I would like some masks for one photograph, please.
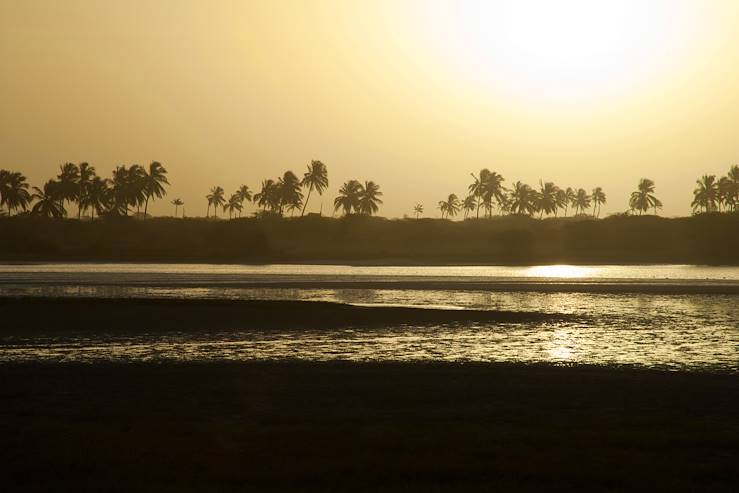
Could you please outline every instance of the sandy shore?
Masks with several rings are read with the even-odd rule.
[[[417,491],[489,491],[497,487],[507,491],[736,491],[739,484],[739,379],[734,375],[538,365],[282,363],[129,365],[0,365],[1,490],[180,491],[220,490]]]
[[[128,331],[145,330],[174,330],[270,328],[322,328],[400,324],[439,324],[461,322],[534,322],[576,319],[573,315],[518,311],[457,310],[392,307],[367,307],[327,302],[283,301],[254,300],[250,301],[213,300],[69,298],[0,297],[0,334],[26,334],[30,331],[37,331],[65,333],[99,329]]]

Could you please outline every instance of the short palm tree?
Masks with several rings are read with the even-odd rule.
[[[269,208],[274,211],[279,205],[280,200],[279,193],[279,188],[276,182],[270,178],[262,182],[261,191],[253,196],[253,201],[257,203],[265,211]]]
[[[721,206],[723,204],[725,211],[733,210],[734,206],[734,201],[736,184],[732,182],[728,176],[724,176],[719,179],[717,185],[718,189],[717,200],[720,212]]]
[[[413,209],[416,217],[416,219],[418,219],[420,214],[423,214],[424,210],[424,208],[422,204],[416,204]]]
[[[111,206],[112,191],[109,180],[103,179],[95,175],[86,186],[83,195],[80,199],[80,204],[83,210],[91,209],[91,218],[94,218],[96,213],[100,216],[108,210]]]
[[[166,193],[164,186],[169,184],[166,176],[167,172],[161,163],[154,161],[149,166],[148,172],[142,168],[143,172],[141,176],[143,192],[145,197],[144,206],[144,218],[147,214],[149,200],[154,197],[158,198],[162,198]]]
[[[175,212],[174,216],[175,218],[178,217],[178,209],[179,207],[184,205],[184,202],[179,198],[177,198],[173,200],[172,199],[171,204],[175,206]]]
[[[536,206],[540,213],[540,218],[544,214],[550,215],[548,214],[556,213],[557,207],[557,193],[559,189],[554,183],[550,182],[543,183],[540,179],[540,189],[536,195]]]
[[[60,166],[60,173],[57,177],[59,198],[62,202],[62,207],[64,201],[74,202],[78,200],[80,175],[78,166],[73,163],[69,162]]]
[[[344,215],[348,215],[355,211],[358,212],[359,208],[360,193],[362,192],[362,185],[356,180],[351,180],[344,183],[339,190],[339,195],[334,200],[334,209],[336,210],[343,209]]]
[[[565,208],[565,217],[567,217],[568,207],[570,206],[574,207],[575,205],[576,194],[574,189],[570,187],[567,187],[565,191],[565,195],[566,199],[565,204],[564,210]]]
[[[240,212],[243,208],[238,192],[234,193],[224,205],[224,212],[228,211],[229,215],[229,219],[232,219],[234,211]]]
[[[217,213],[218,207],[222,207],[225,202],[224,193],[225,193],[223,187],[218,186],[211,188],[210,193],[206,197],[208,202],[208,206],[206,214],[206,218],[210,217],[209,216],[209,212],[211,205],[214,209],[214,214],[216,218],[218,217]]]
[[[371,215],[375,213],[379,210],[379,204],[384,203],[379,197],[383,195],[379,188],[379,185],[372,181],[366,181],[364,186],[360,187],[358,208],[360,214]]]
[[[279,204],[278,211],[281,216],[285,208],[292,211],[298,209],[302,204],[303,195],[301,189],[300,181],[292,171],[286,171],[282,177],[278,179],[277,185],[279,192]]]
[[[28,185],[26,182],[26,177],[19,172],[12,172],[4,170],[0,170],[0,207],[4,206],[8,208],[8,213],[10,214],[18,209],[26,210],[31,199],[31,195],[28,191]]]
[[[239,197],[239,201],[242,205],[246,201],[252,201],[252,193],[247,185],[241,185],[236,193]],[[243,207],[239,210],[239,216],[240,218]]]
[[[633,192],[630,197],[629,204],[632,210],[638,210],[641,214],[653,207],[655,214],[658,208],[662,207],[662,203],[654,196],[655,184],[651,179],[642,178],[639,183],[637,190]]]
[[[468,215],[472,212],[476,210],[477,203],[476,198],[472,195],[468,195],[462,202],[461,206],[464,212],[464,219],[467,219]]]
[[[693,192],[694,198],[691,204],[694,210],[702,209],[706,212],[712,212],[716,210],[719,196],[719,190],[715,175],[705,175],[696,181],[697,187]]]
[[[442,215],[443,220],[446,214],[447,219],[448,218],[456,216],[460,209],[460,203],[456,194],[450,194],[447,199],[439,202],[438,205]]]
[[[489,217],[492,213],[492,204],[494,199],[500,205],[505,196],[505,191],[502,185],[503,177],[496,172],[492,172],[485,167],[476,175],[472,174],[473,182],[468,188],[469,194],[475,197],[476,203],[476,217],[479,218],[479,208],[484,205]]]
[[[559,209],[565,209],[565,217],[569,201],[569,199],[565,190],[558,188],[555,197],[555,202],[556,206],[555,211],[555,217],[557,216]]]
[[[60,183],[49,179],[42,189],[34,187],[34,193],[32,197],[36,202],[31,211],[32,214],[50,218],[61,218],[65,216],[66,212],[61,204],[60,197],[62,194],[62,187],[58,184]]]
[[[312,191],[315,189],[320,196],[328,186],[327,167],[320,161],[316,160],[312,160],[308,166],[308,170],[305,174],[301,182],[301,186],[308,187],[308,193],[305,202],[301,211],[301,218],[304,214]]]
[[[78,204],[78,219],[81,219],[82,210],[87,208],[88,201],[86,196],[89,192],[89,188],[94,178],[96,178],[95,168],[85,161],[78,166],[79,171],[78,190],[77,196]]]
[[[530,215],[536,212],[536,192],[529,186],[517,180],[510,192],[510,210],[515,214],[523,214]]]
[[[593,189],[591,197],[592,198],[593,206],[594,211],[593,212],[594,217],[595,217],[599,217],[602,204],[606,204],[606,196],[601,187],[597,187]],[[597,211],[597,216],[596,215],[596,209]]]

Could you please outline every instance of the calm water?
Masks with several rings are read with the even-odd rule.
[[[458,324],[433,327],[391,326],[378,329],[243,331],[185,333],[152,331],[130,335],[108,332],[103,323],[95,336],[68,334],[62,337],[0,337],[0,361],[37,360],[65,361],[136,360],[228,360],[296,358],[318,360],[335,359],[358,360],[538,361],[565,363],[625,364],[683,370],[704,369],[739,372],[739,294],[655,294],[642,293],[602,294],[595,292],[506,292],[477,289],[479,282],[542,283],[565,280],[596,284],[616,281],[641,283],[664,282],[687,286],[702,283],[739,284],[739,267],[670,266],[398,267],[365,267],[306,265],[241,266],[237,265],[98,264],[26,264],[0,266],[0,295],[16,295],[252,299],[324,300],[364,305],[394,305],[462,309],[497,309],[577,314],[586,317],[582,321],[532,324]],[[455,282],[455,289],[388,289],[388,283],[412,278],[418,287],[441,279]],[[343,282],[354,287],[359,279],[367,288],[341,287]]]

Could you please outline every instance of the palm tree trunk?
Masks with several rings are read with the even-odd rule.
[[[209,218],[209,213],[210,203],[209,203],[207,208],[206,215],[206,219]]]
[[[145,203],[144,218],[146,218],[148,207],[148,202],[150,197],[151,196],[147,195]]]
[[[478,195],[477,202],[476,219],[479,219],[479,212],[481,204],[481,201],[479,196]]]
[[[306,198],[306,200],[301,211],[301,217],[303,217],[305,211],[310,197],[312,191],[313,185],[311,184],[309,188],[309,192]]]

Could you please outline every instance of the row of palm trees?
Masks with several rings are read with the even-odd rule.
[[[240,217],[245,203],[251,201],[262,209],[261,214],[271,213],[282,217],[287,211],[293,214],[299,210],[302,217],[304,215],[311,196],[314,191],[321,196],[328,186],[328,176],[327,167],[321,161],[312,160],[301,180],[293,171],[287,171],[275,180],[269,179],[263,181],[259,192],[252,195],[248,186],[243,185],[227,199],[223,187],[214,186],[206,196],[208,205],[205,217],[210,217],[211,206],[216,217],[219,207],[229,214],[229,218]],[[345,215],[356,214],[372,215],[376,213],[382,203],[379,185],[372,181],[367,181],[363,184],[356,180],[349,180],[343,184],[334,202],[334,211],[341,210]]]
[[[726,176],[723,176],[717,179],[715,175],[705,175],[696,181],[698,187],[693,191],[694,197],[691,206],[695,212],[701,211],[706,212],[736,212],[739,205],[739,165],[734,165],[729,170]]]
[[[166,170],[161,163],[154,161],[147,168],[138,165],[126,166],[118,166],[113,172],[111,179],[104,179],[97,175],[94,167],[85,162],[79,164],[67,163],[60,166],[60,172],[55,179],[48,180],[41,188],[33,187],[30,191],[25,176],[18,172],[0,170],[0,207],[7,207],[9,215],[31,207],[30,214],[48,217],[60,218],[67,216],[66,204],[76,204],[78,220],[87,211],[91,211],[91,217],[103,215],[127,215],[134,207],[139,213],[142,206],[146,217],[149,202],[166,195],[165,187],[168,183]]]

